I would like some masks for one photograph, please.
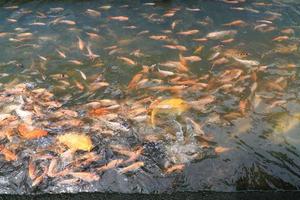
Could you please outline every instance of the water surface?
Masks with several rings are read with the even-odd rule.
[[[299,56],[299,29],[300,11],[299,2],[295,0],[251,1],[153,1],[35,1],[2,1],[0,9],[0,34],[1,132],[0,193],[73,192],[89,191],[137,193],[155,193],[183,191],[297,190],[300,185],[300,151]],[[92,141],[92,148],[71,147],[60,141],[58,137],[69,133],[83,135]],[[24,125],[32,130],[45,130],[48,134],[37,138],[25,137],[20,129]],[[119,158],[123,162],[106,170],[98,169]],[[150,116],[155,111],[155,125]],[[26,135],[33,132],[23,131]]]

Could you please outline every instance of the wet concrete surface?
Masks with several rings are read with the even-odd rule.
[[[281,200],[300,199],[300,192],[292,191],[267,191],[265,192],[246,192],[224,193],[210,192],[188,193],[180,193],[153,195],[129,194],[90,193],[66,194],[47,194],[31,196],[23,195],[4,195],[0,196],[0,200],[41,200],[39,199],[48,200],[86,200],[84,199],[93,200],[132,200],[136,199],[141,200],[255,200]]]

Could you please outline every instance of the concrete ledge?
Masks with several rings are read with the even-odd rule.
[[[294,191],[276,191],[258,192],[254,191],[252,192],[236,192],[232,193],[214,192],[203,192],[193,193],[187,192],[187,193],[161,194],[145,195],[147,194],[119,194],[97,193],[89,193],[67,194],[54,194],[32,195],[0,195],[0,200],[72,200],[134,200],[171,200],[232,200],[291,200],[295,199],[296,200],[300,199],[300,192]]]

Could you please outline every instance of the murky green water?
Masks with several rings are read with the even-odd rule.
[[[299,31],[300,9],[298,1],[204,1],[25,1],[17,3],[13,1],[2,1],[0,9],[0,41],[1,125],[0,191],[4,193],[69,192],[89,191],[139,193],[151,193],[210,190],[218,191],[261,190],[297,190],[300,185],[300,149],[299,56]]]

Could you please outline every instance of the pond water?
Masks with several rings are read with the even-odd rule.
[[[0,61],[1,107],[0,120],[0,193],[35,193],[92,192],[156,193],[186,191],[297,190],[300,186],[300,93],[299,66],[300,3],[295,0],[252,1],[248,0],[148,1],[72,1],[0,1],[0,42],[1,48]]]

